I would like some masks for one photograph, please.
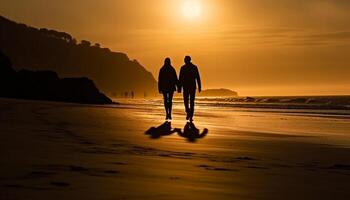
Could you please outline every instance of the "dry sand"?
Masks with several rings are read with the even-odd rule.
[[[129,102],[115,106],[96,106],[4,99],[0,99],[0,152],[1,156],[0,185],[0,200],[24,199],[161,199],[350,199],[350,120],[347,116],[276,112],[262,109],[234,109],[205,106],[198,106],[196,113],[195,124],[200,131],[209,130],[200,138],[191,140],[178,132],[159,135],[150,127],[157,127],[163,123],[163,107],[157,103],[146,101]],[[172,127],[183,130],[186,123],[181,105],[175,105]],[[146,135],[147,130],[153,131],[153,135]]]

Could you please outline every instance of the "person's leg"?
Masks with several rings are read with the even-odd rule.
[[[195,104],[195,100],[196,90],[192,90],[191,92],[190,90],[190,117],[191,121],[194,115]]]
[[[167,101],[168,97],[166,96],[168,96],[166,92],[163,92],[164,106],[166,113],[166,119],[168,119],[168,110],[167,105],[168,99]]]
[[[169,119],[172,119],[172,115],[171,117],[172,113],[172,106],[173,96],[174,92],[172,91],[168,93],[169,97],[168,99],[169,99],[168,111],[169,115]]]
[[[189,110],[190,112],[189,105],[189,94],[188,90],[184,90],[183,93],[184,103],[186,114],[187,114],[186,119],[189,119],[189,113],[190,115]]]
[[[171,96],[170,92],[167,92],[167,115],[169,120],[170,118],[171,112],[171,108],[170,107],[171,101],[170,96],[171,98],[170,94]]]

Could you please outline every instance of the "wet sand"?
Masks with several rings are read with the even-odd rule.
[[[181,104],[176,104],[170,132],[156,128],[164,123],[162,105],[153,101],[132,101],[113,106],[94,106],[46,102],[0,99],[0,152],[1,156],[0,185],[0,199],[164,199],[350,199],[350,165],[350,120],[348,116],[317,114],[289,113],[282,110],[223,108],[205,105],[198,106],[194,123],[200,134],[207,129],[202,135],[184,133],[185,121]]]

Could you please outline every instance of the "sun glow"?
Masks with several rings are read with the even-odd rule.
[[[182,6],[182,12],[183,16],[187,19],[191,19],[192,20],[196,19],[200,17],[202,13],[202,6],[200,1],[196,0],[188,0],[184,2]]]

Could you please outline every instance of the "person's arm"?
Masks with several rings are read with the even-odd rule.
[[[158,90],[160,94],[162,90],[161,86],[162,84],[162,73],[161,75],[162,71],[162,70],[159,71],[158,80]]]
[[[183,82],[183,69],[181,68],[178,82],[178,92],[181,93],[182,88],[183,84],[182,86]]]
[[[179,82],[177,74],[175,69],[173,69],[173,78],[176,88],[177,91],[179,88]]]
[[[198,86],[198,90],[200,93],[202,88],[201,85],[201,80],[198,68],[196,66],[196,79]]]

